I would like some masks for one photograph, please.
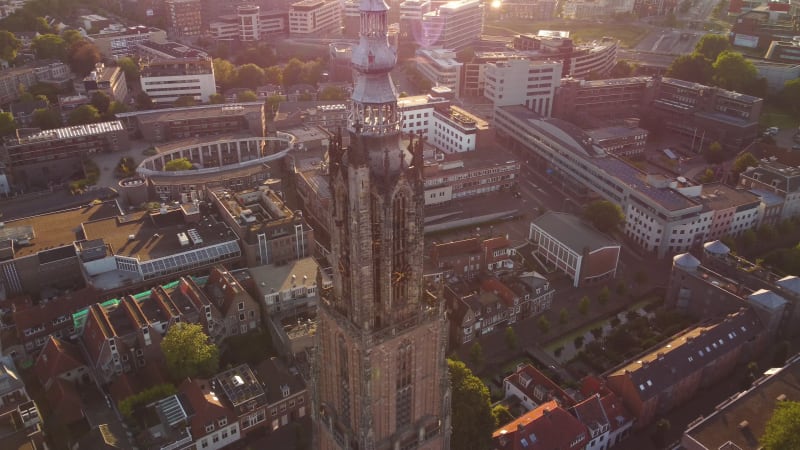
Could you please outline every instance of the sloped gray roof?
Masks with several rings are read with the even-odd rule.
[[[590,252],[601,248],[619,246],[619,244],[604,234],[601,233],[583,221],[578,217],[571,214],[549,211],[532,221],[533,224],[572,250],[579,254],[583,252],[583,249],[588,247]]]
[[[728,254],[730,252],[730,248],[719,240],[714,241],[703,244],[705,251],[715,254],[720,255]]]
[[[747,297],[749,301],[762,305],[770,309],[777,309],[788,303],[783,297],[769,290],[759,289],[759,290],[751,294]]]
[[[800,280],[797,276],[791,275],[792,276],[787,276],[777,281],[776,284],[786,289],[796,293],[800,293]]]
[[[701,262],[695,257],[689,253],[682,254],[676,255],[673,258],[673,264],[689,269],[695,269],[701,265]]]

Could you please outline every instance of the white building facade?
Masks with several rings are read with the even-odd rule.
[[[551,117],[555,93],[560,84],[562,69],[562,63],[558,61],[537,61],[519,58],[506,61],[486,64],[484,76],[485,80],[484,96],[493,102],[494,106],[523,105],[527,108],[545,117]]]
[[[417,65],[418,71],[434,86],[442,86],[450,88],[455,92],[459,92],[460,76],[462,64],[456,60],[456,52],[448,50],[431,50],[419,49],[415,52],[418,58]]]
[[[337,35],[341,33],[342,15],[342,3],[336,0],[302,0],[302,1],[291,4],[289,12],[289,32],[291,35],[308,36],[316,34],[326,34]]]

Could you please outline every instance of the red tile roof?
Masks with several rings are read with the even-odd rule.
[[[558,385],[530,364],[526,364],[504,379],[504,381],[509,381],[522,391],[526,393],[528,397],[539,403],[555,399],[566,407],[571,407],[577,402]],[[543,386],[547,391],[547,398],[537,398],[535,391],[535,386]]]
[[[49,336],[48,340],[45,344],[40,354],[37,358],[34,367],[34,371],[42,386],[46,385],[49,380],[64,373],[86,365],[86,363],[79,349],[76,345],[63,341],[53,336]]]
[[[606,415],[608,417],[611,431],[614,431],[621,427],[625,424],[632,421],[634,418],[633,414],[624,406],[622,399],[610,390],[606,395],[602,396],[600,400]]]
[[[482,281],[481,288],[485,291],[493,292],[501,299],[505,306],[510,307],[514,306],[514,298],[518,296],[513,291],[501,281],[495,278],[489,278]]]
[[[593,395],[575,405],[573,409],[578,419],[591,430],[595,429],[599,431],[606,426],[610,426],[610,421],[605,412],[600,400],[599,395]]]
[[[91,288],[87,288],[73,292],[65,296],[57,298],[46,303],[41,303],[37,305],[26,304],[21,302],[15,303],[15,310],[13,313],[13,320],[20,332],[28,328],[32,328],[44,324],[50,324],[51,321],[63,315],[69,315],[98,301],[98,292]]]
[[[61,424],[68,425],[81,420],[84,416],[82,402],[75,386],[72,382],[67,381],[57,378],[46,392],[47,399],[53,410],[53,415]]]
[[[476,238],[469,238],[464,240],[438,244],[434,245],[434,254],[439,258],[445,258],[469,254],[480,253],[481,249],[480,241]]]
[[[493,433],[493,450],[524,450],[583,449],[587,440],[587,434],[586,427],[572,415],[558,405],[557,401],[550,401],[525,414],[519,418],[500,428]],[[579,444],[572,446],[579,438]]]
[[[210,380],[196,380],[186,379],[179,387],[179,391],[183,393],[190,403],[194,413],[190,418],[190,424],[192,436],[196,438],[206,435],[205,426],[214,423],[216,430],[216,421],[223,417],[227,418],[228,423],[232,423],[238,419],[235,413],[230,409],[223,405],[220,399],[222,392],[216,393],[207,388],[210,386]]]

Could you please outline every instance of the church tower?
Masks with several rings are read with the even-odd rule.
[[[412,136],[403,141],[396,91],[390,75],[397,58],[387,39],[389,9],[384,0],[360,0],[360,43],[353,49],[352,63],[355,79],[349,123],[350,147],[343,147],[340,133],[329,148],[329,178],[332,193],[331,256],[333,287],[321,291],[313,373],[314,429],[316,446],[322,450],[449,450],[450,416],[450,391],[445,355],[448,328],[443,309],[434,292],[423,285],[423,222],[424,192],[422,142]]]

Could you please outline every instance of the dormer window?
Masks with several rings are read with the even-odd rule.
[[[219,427],[223,427],[227,425],[227,418],[225,417],[218,419],[218,425]]]
[[[238,305],[238,310],[240,311],[244,310],[244,302],[240,302]]]
[[[206,425],[205,428],[206,433],[209,433],[214,431],[215,427],[213,423]]]
[[[285,384],[281,386],[282,397],[285,398],[289,396],[290,394],[290,389],[288,385],[289,384]]]

